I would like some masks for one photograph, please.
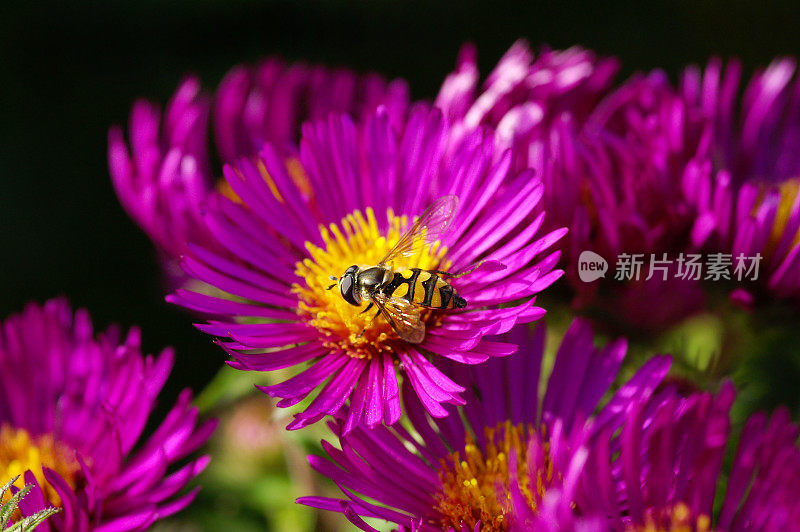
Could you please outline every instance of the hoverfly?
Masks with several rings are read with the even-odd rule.
[[[372,320],[382,313],[397,334],[408,343],[420,343],[424,338],[426,330],[421,317],[421,308],[436,309],[462,309],[468,304],[444,278],[454,278],[469,272],[463,272],[457,275],[443,271],[414,268],[401,271],[393,269],[391,265],[398,258],[411,256],[437,240],[449,226],[458,204],[458,197],[452,195],[441,198],[430,205],[409,230],[404,233],[398,242],[376,266],[350,266],[338,280],[342,297],[351,305],[361,306],[364,300],[369,302],[363,313],[376,306],[378,310]],[[336,276],[330,276],[331,280],[337,281]],[[335,282],[328,289],[335,287]]]

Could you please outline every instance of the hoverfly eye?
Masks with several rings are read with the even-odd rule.
[[[352,305],[356,306],[360,306],[360,298],[358,298],[355,289],[356,285],[354,277],[351,275],[346,275],[342,278],[340,287],[342,296],[345,300]]]

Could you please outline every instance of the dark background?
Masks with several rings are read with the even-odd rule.
[[[66,295],[74,305],[89,308],[98,326],[141,324],[148,352],[169,344],[178,348],[177,368],[169,384],[168,398],[187,385],[199,390],[220,366],[224,356],[205,336],[191,328],[191,316],[164,303],[159,270],[150,242],[125,215],[114,196],[106,168],[106,131],[112,123],[126,123],[131,102],[141,96],[164,104],[186,71],[198,73],[211,90],[230,66],[272,54],[407,78],[415,97],[432,98],[445,74],[451,70],[460,44],[470,39],[478,45],[484,75],[515,38],[525,37],[535,46],[545,43],[558,48],[579,44],[622,59],[624,78],[635,70],[662,67],[674,78],[683,64],[706,61],[713,54],[741,57],[747,72],[781,54],[799,55],[800,45],[794,2],[769,3],[708,1],[539,3],[380,1],[259,2],[240,0],[186,0],[174,2],[139,1],[5,2],[0,9],[0,244],[2,251],[0,310],[2,316],[21,309],[26,301]]]

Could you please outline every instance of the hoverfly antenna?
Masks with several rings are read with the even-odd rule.
[[[327,290],[330,290],[334,288],[337,284],[338,283],[334,283],[327,287]],[[329,279],[335,281],[339,280],[336,278],[338,277],[333,276],[330,276]]]

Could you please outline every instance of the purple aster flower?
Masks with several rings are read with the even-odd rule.
[[[688,116],[680,97],[663,72],[657,70],[645,75],[637,74],[609,94],[593,111],[579,132],[579,142],[585,146],[563,153],[568,156],[570,151],[590,150],[587,156],[588,166],[594,174],[590,206],[596,210],[597,226],[602,234],[604,251],[616,253],[625,252],[672,250],[683,245],[691,223],[691,210],[682,196],[681,179],[687,163],[699,150],[699,134],[692,134],[703,125]],[[565,167],[581,164],[566,162]]]
[[[473,46],[466,45],[459,54],[456,70],[446,78],[435,101],[436,106],[442,109],[449,122],[453,123],[452,142],[457,143],[463,135],[484,124],[498,129],[497,142],[505,146],[517,145],[525,148],[518,151],[519,161],[525,166],[531,139],[540,137],[565,115],[581,122],[608,91],[619,68],[618,61],[610,58],[598,58],[593,52],[576,47],[563,51],[542,49],[537,58],[525,41],[517,41],[504,55],[479,89],[479,75],[476,50]]]
[[[571,231],[565,244],[568,262],[567,275],[576,293],[577,307],[630,308],[621,320],[642,329],[659,329],[703,307],[703,296],[696,283],[677,280],[621,284],[581,282],[578,273],[578,258],[583,250],[595,251],[611,261],[621,254],[675,252],[685,250],[694,211],[683,196],[681,177],[687,164],[700,148],[702,122],[686,114],[684,102],[662,71],[635,76],[617,88],[611,85],[619,64],[613,59],[598,58],[591,52],[577,48],[561,52],[545,50],[537,60],[523,43],[516,43],[500,61],[480,92],[476,90],[478,75],[472,48],[463,51],[456,71],[445,80],[437,100],[453,124],[454,138],[483,124],[496,128],[499,145],[516,147],[515,165],[521,168],[531,167],[546,186],[541,208],[549,213],[546,228],[569,227]],[[682,294],[658,316],[640,311],[650,305],[652,295]],[[603,286],[602,298],[598,294],[598,287]],[[645,315],[648,321],[637,323]]]
[[[347,115],[331,115],[328,120],[304,125],[299,157],[306,178],[300,186],[291,176],[287,161],[273,145],[266,145],[257,162],[245,158],[223,172],[240,202],[218,196],[211,199],[205,221],[218,247],[224,247],[233,260],[200,245],[192,247],[182,265],[188,275],[230,295],[218,297],[180,289],[169,300],[222,318],[198,327],[219,338],[238,369],[264,371],[309,366],[286,382],[263,388],[282,407],[296,405],[321,387],[311,402],[288,427],[299,428],[339,412],[349,398],[346,432],[363,422],[370,426],[398,421],[401,411],[396,372],[400,368],[429,412],[436,417],[448,415],[441,403],[461,404],[463,388],[441,375],[429,359],[443,358],[470,365],[515,352],[515,345],[488,339],[509,329],[516,323],[537,320],[545,311],[534,306],[533,296],[563,274],[554,268],[560,253],[549,249],[566,231],[559,229],[537,238],[544,216],[528,222],[542,194],[542,185],[528,171],[511,171],[511,151],[496,154],[493,137],[481,131],[472,132],[450,156],[444,157],[447,129],[440,111],[416,106],[403,129],[396,132],[386,111],[381,107],[359,128]],[[446,194],[460,199],[450,225],[437,243],[393,264],[394,272],[412,268],[458,272],[480,263],[479,269],[451,281],[455,292],[467,300],[466,309],[424,310],[420,317],[428,330],[417,344],[402,340],[384,318],[346,302],[329,278],[342,275],[351,265],[377,265],[399,239],[409,220]]]
[[[81,309],[74,314],[64,300],[51,300],[43,306],[31,304],[20,314],[7,318],[0,330],[0,479],[24,474],[24,483],[36,485],[20,506],[23,515],[31,515],[50,505],[63,509],[41,526],[41,530],[77,531],[100,530],[110,532],[148,529],[153,523],[186,507],[194,498],[196,490],[180,495],[181,490],[207,466],[208,457],[185,460],[207,440],[216,425],[214,421],[198,424],[198,411],[190,405],[191,394],[185,390],[164,420],[150,437],[142,439],[142,433],[173,363],[173,352],[167,348],[158,357],[142,356],[139,330],[132,329],[124,339],[115,327],[95,337],[89,315]]]
[[[574,221],[573,211],[585,192],[581,187],[582,178],[574,177],[582,170],[574,166],[563,168],[573,162],[555,154],[563,149],[570,155],[574,152],[575,123],[582,124],[594,108],[611,89],[613,79],[619,67],[617,60],[596,57],[591,51],[575,48],[564,51],[543,50],[537,58],[524,41],[518,41],[504,55],[479,89],[479,75],[475,50],[470,46],[464,47],[458,59],[456,71],[450,74],[443,83],[435,103],[441,108],[452,125],[451,142],[456,144],[463,135],[483,125],[491,127],[497,131],[496,140],[501,147],[515,147],[515,166],[519,168],[534,168],[545,184],[545,204],[553,211],[547,222],[551,227],[572,226]]]
[[[555,193],[567,216],[571,216],[570,265],[566,273],[577,293],[576,305],[590,309],[612,309],[621,322],[640,331],[659,331],[704,308],[706,299],[700,281],[689,276],[682,277],[676,262],[681,255],[697,251],[688,238],[696,212],[683,192],[683,178],[693,161],[704,149],[704,122],[691,114],[662,71],[654,71],[646,75],[637,74],[607,95],[583,123],[560,129],[550,159],[543,157],[533,166],[552,176],[548,182],[569,183]],[[615,262],[622,255],[641,254],[644,264],[640,278],[606,283],[585,283],[580,280],[577,258],[583,250],[592,250]],[[663,259],[665,253],[671,264],[664,274],[648,275],[650,258]],[[652,301],[660,302],[654,310]]]
[[[521,347],[513,357],[492,360],[479,367],[443,364],[443,371],[466,388],[467,403],[459,410],[444,419],[432,419],[409,393],[405,397],[410,425],[381,426],[371,429],[361,427],[345,435],[341,424],[333,426],[340,442],[340,450],[324,440],[322,445],[329,458],[308,456],[313,468],[336,482],[345,498],[304,497],[298,503],[343,513],[363,530],[374,531],[361,517],[381,518],[406,529],[425,531],[524,530],[596,530],[599,523],[589,515],[583,522],[573,510],[594,433],[613,433],[622,426],[630,403],[639,397],[650,397],[671,365],[667,357],[652,358],[599,410],[591,423],[584,423],[594,413],[616,377],[626,352],[627,342],[617,339],[601,349],[594,347],[593,331],[586,321],[574,321],[556,352],[554,366],[543,394],[538,393],[545,348],[545,326],[539,325],[534,331],[518,326],[508,338]]]
[[[685,177],[685,194],[698,211],[691,237],[696,245],[733,254],[734,266],[747,274],[755,257],[761,257],[759,278],[771,293],[780,297],[800,298],[800,197],[798,193],[800,168],[800,83],[795,73],[796,65],[792,59],[780,59],[755,74],[745,88],[741,100],[737,99],[741,74],[740,63],[733,61],[724,69],[720,60],[712,60],[703,72],[692,67],[684,73],[681,84],[682,96],[694,112],[703,116],[709,123],[711,140],[707,157],[697,160]],[[753,291],[741,286],[733,295],[741,302],[753,303]]]
[[[800,488],[800,450],[797,446],[798,428],[792,423],[786,410],[779,410],[769,418],[762,414],[752,415],[743,428],[737,450],[730,468],[723,467],[726,450],[730,444],[731,430],[729,415],[734,396],[733,386],[726,382],[718,394],[697,393],[684,398],[670,393],[657,402],[635,401],[628,406],[627,420],[618,437],[597,437],[588,459],[579,504],[581,511],[608,517],[610,530],[734,531],[745,530],[759,531],[794,530],[800,518],[800,506],[797,495]],[[728,482],[724,491],[719,489],[724,470]]]
[[[223,80],[213,100],[202,92],[200,82],[195,76],[183,81],[162,114],[155,105],[143,100],[136,102],[131,112],[127,145],[122,129],[115,126],[109,132],[109,168],[116,192],[127,213],[147,234],[162,253],[166,272],[172,277],[180,273],[174,261],[186,250],[188,240],[213,248],[213,241],[202,219],[201,208],[220,183],[221,193],[232,194],[209,161],[218,158],[227,164],[241,157],[255,157],[265,141],[272,142],[281,149],[292,172],[298,177],[302,172],[296,162],[300,125],[304,120],[325,118],[330,112],[344,112],[363,117],[380,105],[384,105],[393,121],[399,121],[407,109],[408,91],[404,81],[387,82],[376,75],[357,75],[351,72],[301,64],[285,64],[274,57],[253,68],[241,66],[233,68]],[[211,153],[207,142],[210,110],[213,106],[217,153]]]
[[[147,234],[166,258],[179,256],[184,250],[186,239],[203,240],[206,231],[202,224],[200,207],[214,186],[207,147],[209,104],[209,98],[201,92],[200,82],[197,78],[191,77],[184,80],[167,106],[162,118],[156,106],[144,100],[137,101],[132,108],[129,123],[130,150],[125,142],[122,129],[115,126],[110,130],[108,155],[110,172],[117,195],[128,214]]]
[[[365,118],[379,106],[385,106],[393,126],[399,126],[405,116],[408,104],[408,88],[404,80],[387,81],[377,74],[357,75],[347,70],[297,63],[288,65],[276,58],[269,58],[254,68],[239,66],[232,69],[221,82],[214,100],[214,134],[221,158],[225,163],[257,154],[265,142],[270,142],[292,153],[296,152],[302,122],[326,119],[330,113],[348,113],[357,121]]]

